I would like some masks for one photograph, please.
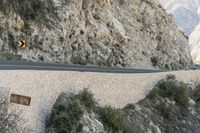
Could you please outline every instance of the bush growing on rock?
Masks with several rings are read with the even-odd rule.
[[[195,102],[196,102],[198,107],[200,107],[200,84],[196,85],[195,89],[192,94],[192,97]]]
[[[80,121],[83,115],[84,111],[82,108],[82,107],[79,100],[77,99],[71,98],[66,101],[60,103],[60,101],[58,101],[56,105],[54,106],[50,120],[50,124],[55,132],[60,133],[61,133],[80,132],[82,128],[82,123],[81,125]],[[60,99],[58,100],[63,100],[62,95],[58,98]]]
[[[188,92],[189,88],[188,87],[185,83],[181,82],[179,86],[177,87],[175,93],[174,91],[175,94],[174,99],[176,103],[185,109],[187,109],[189,106],[189,99],[190,97]]]
[[[98,106],[97,102],[95,100],[93,95],[88,89],[84,89],[84,90],[75,95],[74,94],[68,95],[64,93],[61,94],[54,105],[50,118],[50,119],[47,123],[47,127],[46,132],[66,133],[77,132],[75,133],[82,132],[83,132],[84,128],[94,128],[87,125],[83,125],[83,123],[88,123],[88,118],[92,121],[94,121],[98,123],[97,121],[102,122],[103,127],[107,128],[105,130],[109,132],[123,133],[125,130],[125,125],[124,123],[122,114],[119,109],[112,108],[111,106],[102,107]],[[93,133],[93,129],[89,129],[92,130],[88,133]]]
[[[77,95],[76,96],[80,101],[83,106],[84,104],[84,108],[85,107],[87,111],[91,111],[95,110],[95,108],[97,104],[97,103],[94,98],[94,96],[90,91],[89,93],[88,89],[85,89],[82,91]]]
[[[151,99],[155,99],[156,97],[167,98],[170,100],[175,101],[177,105],[178,105],[184,109],[187,109],[189,105],[189,94],[188,89],[189,91],[188,85],[182,82],[178,83],[180,82],[176,81],[174,76],[167,76],[167,79],[165,81],[161,81],[155,88],[155,89],[152,90],[147,97],[149,97]]]
[[[101,121],[103,121],[104,125],[106,125],[108,129],[107,130],[111,132],[118,133],[124,133],[126,131],[125,128],[126,130],[125,125],[123,119],[122,112],[120,110],[110,106],[106,106],[102,108],[101,107],[99,108],[98,113],[100,117]]]
[[[176,80],[175,76],[170,75],[164,79],[158,82],[152,90],[147,96],[147,97],[135,104],[128,104],[125,108],[121,109],[116,108],[109,106],[102,107],[98,105],[94,98],[93,94],[86,89],[77,94],[73,94],[69,95],[65,94],[54,106],[51,117],[51,127],[53,124],[54,131],[67,132],[71,132],[92,133],[96,132],[109,133],[129,133],[152,132],[188,132],[199,131],[200,119],[200,110],[199,106],[200,100],[200,86],[196,85],[192,91],[190,85]],[[65,129],[67,130],[60,130]]]
[[[173,105],[170,105],[162,104],[157,108],[159,112],[160,112],[164,119],[165,119],[172,122],[172,121],[176,120],[178,113],[177,107]]]
[[[198,118],[196,113],[194,114],[193,112],[199,112],[198,106],[195,104],[198,100],[200,95],[197,85],[192,91],[190,85],[176,80],[175,76],[170,76],[160,81],[155,86],[150,92],[147,97],[135,104],[131,104],[126,106],[123,110],[125,117],[126,124],[129,133],[148,132],[149,130],[153,132],[192,132],[197,131],[198,133],[198,128],[200,123],[198,122],[200,119]],[[196,102],[190,102],[194,100]]]

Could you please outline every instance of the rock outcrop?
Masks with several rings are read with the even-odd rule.
[[[130,133],[138,133],[143,132],[160,133],[198,133],[200,128],[200,124],[199,122],[200,118],[199,111],[200,111],[199,97],[200,86],[193,84],[189,85],[179,81],[175,80],[173,76],[169,78],[160,81],[147,96],[147,97],[136,104],[130,104],[126,106],[123,110],[125,115],[126,122]]]
[[[199,37],[200,29],[200,24],[199,24],[190,36],[189,40],[190,44],[190,48],[192,57],[194,61],[194,62],[199,64],[200,62],[200,35]]]
[[[95,0],[44,0],[26,1],[20,2],[15,0],[11,1],[1,0],[5,4],[0,10],[0,55],[2,59],[7,59],[52,62],[75,64],[109,66],[150,68],[154,67],[172,69],[185,69],[191,67],[192,62],[188,46],[188,41],[185,37],[182,32],[180,32],[170,16],[165,11],[157,2],[150,0],[105,0],[101,1]],[[27,47],[23,49],[18,48],[18,41],[23,38],[26,41]]]
[[[99,120],[98,117],[91,108],[89,110],[87,106],[94,102],[88,97],[91,93],[84,91],[87,93],[81,92],[83,93],[79,94],[84,96],[84,100],[81,101],[81,99],[78,95],[62,93],[58,98],[53,107],[50,119],[47,124],[46,132],[49,133],[66,132],[73,133],[71,132],[78,133],[106,133],[104,126]],[[83,103],[80,102],[85,102]]]

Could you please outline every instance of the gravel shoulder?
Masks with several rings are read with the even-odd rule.
[[[135,103],[144,98],[146,95],[160,79],[164,78],[168,74],[175,74],[178,80],[186,82],[194,82],[200,78],[200,71],[196,70],[197,71],[180,71],[160,73],[148,74],[122,74],[100,73],[92,73],[72,72],[50,71],[0,71],[0,85],[2,88],[6,88],[10,89],[10,94],[13,93],[32,97],[31,98],[31,106],[23,106],[15,104],[10,104],[9,107],[10,111],[15,110],[19,111],[24,119],[25,125],[35,130],[31,132],[43,132],[44,129],[45,119],[50,113],[53,105],[56,99],[61,92],[77,92],[85,88],[89,88],[92,92],[97,100],[102,105],[110,104],[110,105],[118,107],[123,107],[129,103]]]

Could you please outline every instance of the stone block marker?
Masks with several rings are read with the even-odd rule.
[[[31,97],[19,95],[17,94],[11,94],[10,97],[10,103],[20,104],[23,105],[30,106],[31,101]]]

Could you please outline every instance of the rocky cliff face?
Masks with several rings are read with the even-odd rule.
[[[82,64],[86,65],[91,64],[105,66],[136,67],[141,67],[150,68],[155,67],[173,69],[181,69],[190,67],[192,63],[188,47],[188,41],[173,22],[171,17],[155,2],[151,0],[105,0],[101,1],[95,0],[47,0],[43,1],[39,0],[31,1],[26,0],[20,2],[16,0],[9,1],[1,0],[0,17],[0,55],[2,59],[20,59],[35,61],[54,62],[76,64]],[[20,39],[24,39],[28,46],[24,49],[19,49],[17,43]]]
[[[199,24],[190,36],[189,40],[190,44],[191,54],[194,61],[194,62],[199,64],[200,62],[200,52],[199,54],[200,48],[200,39],[199,35],[200,31],[200,24]]]
[[[199,24],[194,30],[189,37],[189,42],[190,46],[189,44],[190,48],[191,54],[194,62],[198,64],[200,64],[200,35],[199,37],[200,29],[200,22]]]

